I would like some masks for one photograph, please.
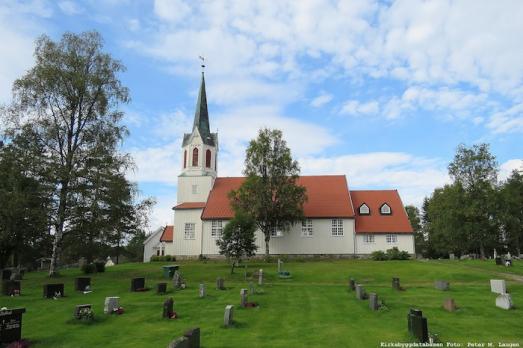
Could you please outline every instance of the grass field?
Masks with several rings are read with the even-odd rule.
[[[186,290],[174,291],[169,280],[168,295],[156,295],[154,288],[157,282],[163,281],[161,267],[164,263],[126,264],[108,268],[106,272],[92,275],[93,293],[87,294],[73,291],[74,278],[83,274],[78,270],[64,270],[60,278],[52,281],[65,283],[65,297],[57,300],[42,299],[42,285],[50,280],[41,272],[28,273],[22,283],[22,296],[14,298],[0,296],[0,307],[27,307],[23,319],[23,337],[31,341],[35,347],[163,347],[187,329],[197,326],[201,328],[202,347],[379,347],[381,342],[413,342],[406,329],[406,316],[410,307],[420,308],[428,319],[429,331],[438,335],[442,342],[475,342],[507,342],[523,344],[523,282],[499,272],[509,272],[515,275],[523,275],[523,261],[517,261],[511,269],[493,265],[493,261],[392,261],[382,262],[359,260],[321,260],[323,261],[286,262],[284,268],[292,273],[292,279],[283,280],[276,277],[276,263],[248,263],[248,273],[262,267],[266,276],[262,294],[249,295],[249,301],[258,302],[259,308],[239,308],[240,288],[248,288],[241,268],[231,277],[227,263],[217,261],[199,262],[177,262],[188,285]],[[387,309],[375,312],[370,311],[367,301],[358,301],[347,286],[349,275],[363,284],[368,292],[376,292],[385,302]],[[492,278],[505,279],[517,309],[508,311],[495,307],[495,294],[490,292],[489,282]],[[75,304],[93,303],[96,320],[90,324],[80,323],[71,320]],[[123,315],[103,315],[103,305],[105,296],[120,296],[120,304],[126,309]],[[174,296],[175,310],[181,317],[176,320],[161,319],[163,301],[169,296]],[[130,278],[146,276],[146,285],[151,291],[139,293],[130,293]],[[234,304],[235,327],[223,328],[224,307],[228,304]],[[451,314],[442,309],[443,299],[453,297],[460,309]],[[451,291],[445,292],[434,289],[434,282],[437,278],[450,281]],[[400,292],[391,289],[391,279],[395,276],[400,277],[402,286],[407,290]],[[215,279],[220,276],[225,278],[226,291],[215,290]],[[207,298],[198,298],[198,284],[204,282],[207,288]]]

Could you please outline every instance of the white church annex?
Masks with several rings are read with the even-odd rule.
[[[378,250],[385,250],[395,247],[414,255],[414,235],[402,202],[397,190],[350,190],[345,175],[324,175],[320,176],[300,176],[298,183],[307,189],[308,200],[304,206],[305,221],[296,225],[288,232],[274,231],[270,241],[270,254],[303,255],[363,256]],[[184,135],[182,146],[183,161],[181,173],[178,178],[177,195],[177,202],[174,208],[174,226],[168,226],[152,235],[145,241],[144,261],[149,262],[152,255],[174,255],[178,257],[219,256],[219,249],[215,242],[220,236],[224,226],[234,215],[228,200],[228,193],[242,184],[244,177],[218,177],[218,134],[210,131],[204,76],[203,71],[192,131]],[[256,231],[257,254],[265,254],[265,245],[262,231]]]

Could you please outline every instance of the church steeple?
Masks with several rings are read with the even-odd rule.
[[[199,94],[196,106],[194,121],[193,126],[193,130],[198,129],[204,143],[208,145],[214,145],[213,138],[210,131],[209,119],[207,103],[204,72],[202,71],[201,85],[200,86]]]

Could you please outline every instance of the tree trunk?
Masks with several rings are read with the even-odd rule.
[[[58,212],[58,221],[53,242],[53,247],[50,266],[49,271],[49,277],[53,277],[58,276],[58,271],[59,259],[61,252],[61,245],[63,237],[64,224],[65,218],[66,202],[68,190],[68,182],[62,182],[62,187],[60,191],[60,200]]]
[[[480,256],[483,261],[485,258],[485,251],[483,243],[480,243]]]
[[[236,264],[236,260],[233,260],[231,267],[231,276],[234,272],[234,269]]]
[[[265,260],[267,263],[270,259],[269,243],[270,239],[270,232],[265,234]]]

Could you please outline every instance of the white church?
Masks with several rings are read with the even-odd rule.
[[[414,235],[401,199],[397,190],[350,190],[345,175],[324,175],[320,176],[300,176],[298,183],[306,188],[308,200],[304,205],[304,213],[306,220],[292,227],[290,231],[273,231],[269,245],[270,254],[303,255],[366,256],[377,250],[385,250],[395,247],[414,255]],[[144,244],[144,261],[148,262],[153,255],[173,255],[179,258],[191,258],[200,256],[215,257],[219,256],[219,249],[216,243],[225,225],[234,215],[228,199],[228,193],[240,187],[244,177],[218,177],[218,133],[211,133],[203,72],[192,131],[184,135],[182,144],[183,160],[181,173],[178,178],[177,195],[177,202],[174,208],[174,224],[158,230],[147,238]],[[256,231],[257,254],[265,254],[265,245],[262,231]]]

